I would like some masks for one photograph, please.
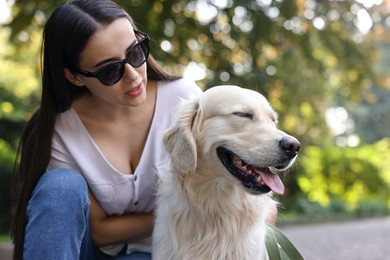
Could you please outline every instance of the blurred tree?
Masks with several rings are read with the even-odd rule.
[[[362,93],[362,100],[357,104],[350,105],[350,111],[355,124],[356,132],[363,143],[374,143],[385,137],[390,137],[390,90],[385,89],[374,86],[372,86]]]
[[[309,200],[319,202],[323,205],[328,205],[332,198],[338,198],[351,208],[356,208],[361,200],[382,201],[390,209],[390,165],[388,159],[390,148],[390,139],[384,139],[372,145],[367,145],[357,148],[350,147],[342,149],[333,146],[321,147],[310,146],[305,149],[306,156],[303,156],[300,163],[302,174],[298,179],[299,183],[303,190],[307,195]]]
[[[0,207],[2,210],[0,216],[0,232],[5,232],[9,225],[9,219],[10,197],[10,186],[11,174],[14,164],[16,151],[18,144],[25,122],[30,116],[37,106],[39,99],[39,61],[38,57],[41,37],[40,31],[29,34],[29,40],[18,46],[13,45],[8,42],[10,30],[1,28],[0,33],[0,126]]]
[[[363,143],[373,143],[385,137],[390,137],[390,58],[390,29],[388,25],[390,25],[390,18],[387,18],[375,26],[373,32],[373,37],[375,37],[376,48],[378,49],[378,61],[374,67],[374,71],[377,76],[375,81],[374,81],[362,92],[360,102],[348,105],[349,110],[355,123],[356,132],[362,140]]]

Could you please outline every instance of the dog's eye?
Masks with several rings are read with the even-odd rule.
[[[233,115],[245,118],[252,120],[253,120],[253,114],[245,112],[233,112]]]

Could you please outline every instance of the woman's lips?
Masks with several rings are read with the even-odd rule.
[[[142,84],[140,84],[135,88],[134,88],[129,91],[125,93],[126,95],[134,97],[140,95],[142,92],[143,91]]]

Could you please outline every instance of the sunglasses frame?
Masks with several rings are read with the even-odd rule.
[[[149,44],[150,40],[150,36],[138,31],[134,31],[136,35],[140,35],[144,37],[140,40],[140,41],[133,45],[123,60],[113,62],[108,64],[94,72],[92,72],[76,68],[73,71],[78,73],[86,77],[93,77],[98,79],[103,85],[107,86],[111,86],[115,84],[121,80],[123,76],[125,69],[124,70],[126,62],[127,63],[131,65],[132,67],[137,68],[142,66],[147,60],[149,56],[150,52],[150,48]],[[105,81],[101,79],[99,74],[106,69],[115,64],[121,64],[121,66],[118,71],[122,71],[119,73],[121,74],[119,78],[114,82],[109,84],[102,81]],[[143,52],[145,59],[142,63],[137,66],[134,66],[129,59],[129,58],[132,53],[137,47],[140,47]]]

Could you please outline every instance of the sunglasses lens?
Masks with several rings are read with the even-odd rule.
[[[148,39],[145,39],[137,45],[128,55],[127,60],[130,64],[132,66],[136,68],[141,66],[146,60],[149,54],[149,50]]]
[[[109,86],[113,85],[119,81],[122,77],[123,76],[124,68],[123,64],[119,62],[115,63],[114,63],[104,68],[103,70],[99,72],[99,80],[104,84]]]

